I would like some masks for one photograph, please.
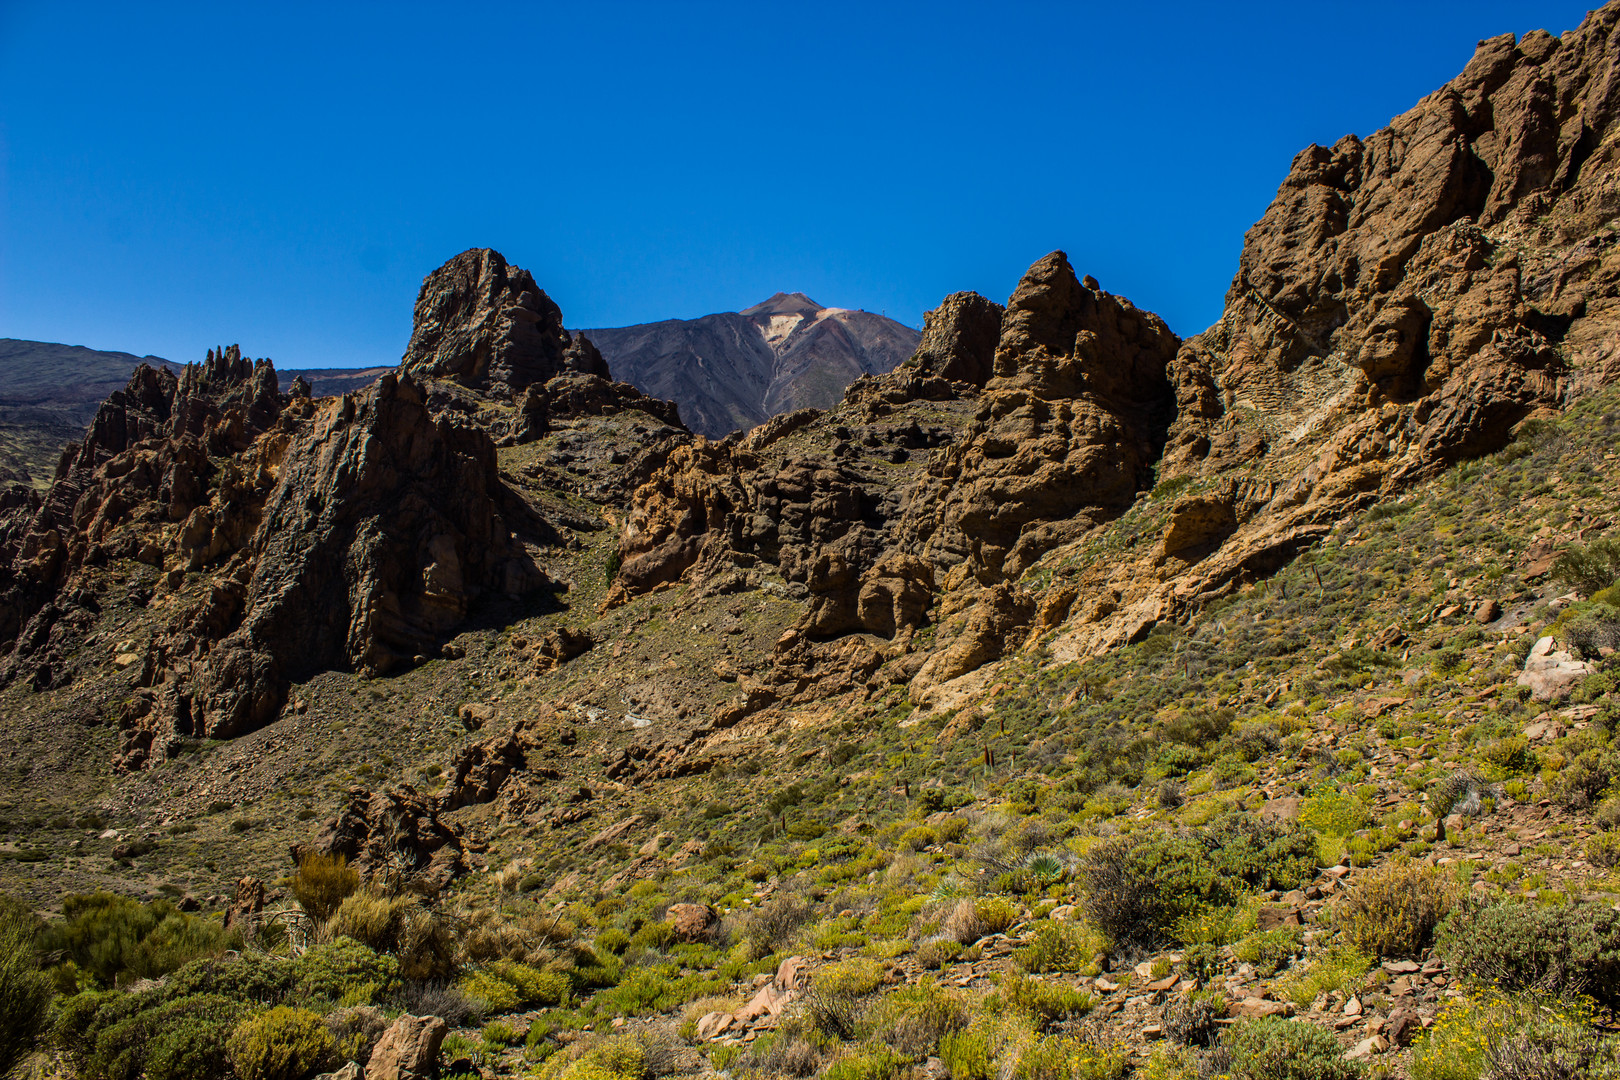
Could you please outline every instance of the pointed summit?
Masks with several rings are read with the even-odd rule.
[[[739,314],[750,317],[803,314],[807,315],[824,310],[822,306],[801,292],[788,293],[778,292],[767,300],[743,310]]]

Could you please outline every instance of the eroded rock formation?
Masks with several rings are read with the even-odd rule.
[[[269,723],[284,702],[287,683],[333,667],[378,675],[437,654],[443,636],[466,617],[470,605],[485,593],[524,594],[547,584],[510,525],[530,512],[498,479],[493,443],[484,432],[429,414],[422,389],[411,379],[388,374],[362,394],[328,400],[274,445],[276,482],[258,507],[253,538],[216,573],[214,585],[150,651],[144,688],[124,714],[129,736],[122,763],[131,768],[180,737],[228,738]]]

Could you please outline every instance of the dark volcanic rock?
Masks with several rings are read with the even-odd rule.
[[[959,292],[946,297],[939,306],[926,314],[924,327],[916,355],[918,368],[933,375],[982,387],[992,374],[1004,310],[1001,306],[974,292]]]
[[[512,533],[506,516],[527,514],[498,478],[493,444],[484,432],[431,416],[414,381],[389,374],[360,396],[331,399],[287,439],[279,457],[279,480],[258,510],[259,527],[208,597],[156,646],[148,662],[148,690],[125,715],[128,738],[121,763],[132,768],[178,736],[232,737],[269,723],[283,704],[287,681],[334,668],[381,674],[437,653],[443,636],[466,617],[470,604],[485,593],[525,594],[547,583]]]
[[[166,369],[139,366],[126,386],[103,403],[82,440],[63,453],[57,479],[42,498],[12,497],[0,512],[0,644],[11,648],[0,674],[7,681],[29,671],[34,682],[48,685],[65,680],[53,639],[75,629],[82,592],[70,584],[82,568],[116,556],[161,563],[166,545],[163,530],[187,518],[209,500],[211,486],[228,501],[251,496],[251,488],[266,478],[219,466],[219,459],[242,452],[278,423],[283,406],[269,361],[250,361],[234,346],[209,353],[204,365],[187,365],[178,378]],[[243,539],[241,529],[217,539],[226,547]]]
[[[929,671],[939,682],[995,658],[1027,626],[1036,602],[1005,585],[1042,554],[1125,509],[1151,478],[1174,399],[1164,373],[1180,342],[1159,319],[1076,278],[1061,252],[1032,266],[1008,307],[994,350],[985,348],[985,319],[998,309],[987,301],[960,293],[930,318],[931,348],[924,361],[851,387],[845,407],[828,414],[810,414],[770,436],[680,447],[636,494],[622,539],[616,601],[682,579],[719,588],[736,567],[763,558],[804,591],[809,603],[792,639],[777,651],[777,678],[801,688],[813,683],[812,671],[842,671],[848,680],[864,680],[885,658],[878,652],[819,655],[816,644],[860,633],[897,641],[925,623],[941,589],[952,595],[938,610],[963,645]],[[964,430],[929,432],[914,421],[885,423],[893,406],[916,400],[948,401],[977,413]],[[893,489],[891,474],[857,459],[856,447],[889,462],[908,460],[913,449],[930,449],[927,467],[906,491]],[[832,452],[818,459],[790,447],[828,439]]]
[[[508,265],[499,252],[485,248],[465,251],[426,276],[416,303],[412,336],[401,364],[403,369],[422,377],[445,378],[507,398],[534,383],[543,383],[565,370],[608,378],[608,368],[594,348],[579,346],[563,327],[560,309],[536,284],[528,271]]]

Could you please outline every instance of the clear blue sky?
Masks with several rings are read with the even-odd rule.
[[[1559,2],[1020,3],[383,5],[0,3],[0,334],[190,359],[223,342],[289,367],[397,363],[422,276],[468,246],[492,246],[534,273],[573,326],[613,325],[739,309],[778,290],[803,290],[824,304],[880,310],[912,325],[947,292],[973,288],[1002,301],[1030,262],[1059,247],[1081,268],[1190,335],[1216,319],[1246,228],[1261,214],[1298,149],[1374,130],[1461,70],[1481,36],[1577,26],[1588,4]]]

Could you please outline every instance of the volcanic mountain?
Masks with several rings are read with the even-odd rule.
[[[745,310],[615,328],[582,331],[601,351],[615,377],[630,383],[651,396],[675,400],[685,423],[694,431],[712,438],[756,426],[773,417],[805,407],[828,408],[840,401],[846,387],[862,375],[885,374],[914,353],[920,333],[885,316],[864,311],[824,307],[802,293],[779,293]]]

